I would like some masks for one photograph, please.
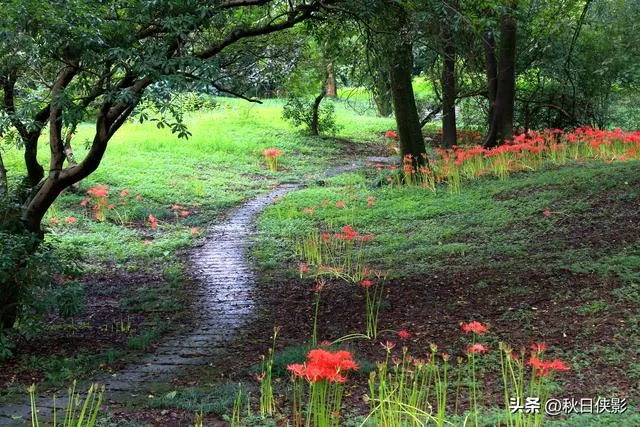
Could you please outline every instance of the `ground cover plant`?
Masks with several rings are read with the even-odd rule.
[[[636,338],[622,328],[637,321],[633,308],[637,303],[634,270],[638,260],[632,245],[638,228],[631,221],[639,183],[634,161],[600,159],[556,165],[549,161],[534,172],[516,171],[507,178],[462,179],[459,193],[446,192],[446,183],[438,184],[444,191],[426,191],[420,186],[399,186],[384,179],[387,170],[372,164],[360,171],[311,182],[310,187],[275,201],[258,222],[259,235],[251,251],[262,273],[266,293],[300,293],[292,309],[301,324],[284,326],[282,339],[287,343],[347,339],[335,345],[355,352],[358,365],[368,368],[348,381],[353,384],[323,403],[311,394],[315,407],[340,404],[346,417],[369,416],[369,421],[384,425],[394,416],[440,423],[449,420],[475,419],[474,407],[482,408],[479,416],[508,422],[507,412],[487,412],[487,406],[504,406],[506,397],[524,398],[521,376],[504,372],[539,371],[529,348],[532,341],[545,342],[570,367],[550,389],[557,395],[559,386],[572,397],[576,386],[593,391],[593,396],[630,396],[636,369],[632,355],[613,357],[611,342],[621,352],[632,350]],[[202,235],[191,228],[204,226],[203,222],[181,224],[208,211],[206,196],[195,200],[202,205],[193,209],[188,203],[165,203],[166,214],[153,211],[129,214],[113,213],[116,209],[136,211],[131,205],[148,203],[146,194],[136,201],[136,187],[115,191],[103,184],[86,183],[85,192],[64,196],[50,226],[60,239],[73,239],[77,222],[64,219],[74,218],[105,233],[132,227],[136,241],[145,249],[154,250],[146,240],[187,236],[173,248],[189,246]],[[396,401],[396,410],[378,393],[394,396],[396,382],[408,374],[400,367],[412,365],[434,348],[447,352],[447,384],[440,364],[438,380],[432,367],[428,378],[433,387],[430,404]],[[492,323],[490,331],[505,331],[510,347],[491,334],[488,343],[438,337],[455,337],[463,313]],[[134,335],[136,316],[127,312],[101,328],[126,336],[129,349],[148,349],[160,335],[153,330]],[[287,365],[304,377],[296,363],[304,362],[308,349],[282,365],[272,377],[274,402],[288,402]],[[450,320],[440,330],[415,311],[424,305],[403,303],[403,294],[420,295],[426,301],[454,300],[428,315]],[[165,296],[156,299],[146,286],[121,300],[133,313],[167,304]],[[274,407],[263,415],[288,414],[305,424],[308,415],[304,383],[293,383],[297,408]],[[254,389],[237,420],[255,420],[263,386]],[[56,369],[31,367],[44,370],[50,385],[61,386],[84,372],[73,368],[57,378]],[[191,418],[208,394],[206,388],[197,390],[179,416]],[[164,270],[163,278],[168,284],[182,280],[181,260],[171,253],[172,267]],[[459,356],[465,354],[463,367],[477,364],[484,385],[474,398],[474,370],[455,368]],[[576,324],[557,324],[538,315],[541,311],[556,317],[579,312]],[[226,411],[222,406],[211,413],[231,416],[236,386],[228,386]],[[124,270],[146,278],[145,268],[133,269],[126,263],[138,261],[142,253],[122,261]],[[269,173],[260,148],[253,153],[252,167]],[[554,309],[543,308],[546,301],[535,296],[552,286]],[[504,349],[519,351],[527,348],[515,368]],[[95,272],[115,263],[113,257],[90,263]],[[609,386],[606,379],[617,372],[632,380]],[[358,393],[372,397],[368,405],[354,404],[353,396]],[[391,382],[366,384],[370,374]],[[330,424],[336,422],[329,410],[319,418]],[[508,379],[509,393],[499,396],[504,377]],[[164,398],[160,407],[174,408],[173,398]],[[377,132],[380,150],[384,150],[384,132]],[[584,369],[595,364],[603,367],[599,374]],[[585,350],[583,342],[605,332]],[[338,325],[332,320],[336,310],[344,316]],[[77,321],[76,330],[97,328]],[[92,205],[105,210],[102,222]],[[282,145],[294,157],[297,147]],[[277,361],[280,344],[270,353]],[[387,353],[386,365],[374,366]],[[491,295],[492,303],[484,303],[482,295]],[[616,242],[601,233],[616,233]],[[528,417],[529,423],[540,422],[540,417]],[[494,355],[483,359],[485,347]],[[441,355],[427,360],[445,362]],[[274,176],[269,183],[288,178]],[[110,349],[112,361],[120,356]],[[315,172],[305,167],[296,173]],[[278,322],[279,311],[275,310],[273,321]],[[258,341],[256,350],[265,354]],[[594,229],[595,220],[604,222]]]
[[[334,139],[318,140],[300,134],[279,118],[283,101],[268,101],[260,106],[225,98],[216,100],[214,109],[186,116],[192,138],[183,141],[148,122],[126,124],[118,138],[114,139],[101,171],[61,196],[45,216],[46,241],[55,245],[55,251],[73,260],[73,265],[56,275],[53,290],[47,298],[55,309],[45,308],[44,324],[37,316],[26,320],[11,334],[5,336],[2,383],[7,393],[18,397],[29,381],[44,381],[40,389],[63,387],[74,379],[88,376],[97,369],[117,369],[132,357],[131,352],[151,350],[164,333],[184,328],[189,319],[189,282],[186,251],[204,241],[206,226],[227,209],[254,194],[264,191],[281,182],[312,179],[340,158],[347,158],[361,148]],[[283,151],[277,171],[270,171],[262,152],[274,146]],[[372,138],[365,129],[374,118],[364,116],[363,127],[346,126],[349,137]],[[7,168],[20,168],[19,150],[9,149],[4,154]],[[81,142],[90,130],[90,125],[79,125],[75,138]],[[340,119],[348,122],[354,111],[342,105]],[[137,169],[140,159],[152,154],[154,161],[146,164],[145,171]],[[84,145],[76,143],[75,154],[79,159],[84,155]],[[254,130],[252,136],[244,131],[248,126]]]
[[[226,0],[205,2],[174,0],[71,0],[47,2],[8,0],[0,13],[0,424],[116,426],[152,425],[435,426],[640,425],[639,296],[640,242],[640,109],[636,104],[640,89],[640,4],[621,0],[509,1],[415,0]]]

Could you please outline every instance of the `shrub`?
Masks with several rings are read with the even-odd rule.
[[[306,131],[311,132],[313,120],[313,111],[314,101],[302,99],[297,97],[293,97],[288,99],[287,103],[283,107],[282,117],[286,120],[290,122],[296,127],[304,127]],[[319,105],[318,116],[318,133],[325,133],[334,134],[341,129],[335,119],[335,105],[331,102],[325,102]]]

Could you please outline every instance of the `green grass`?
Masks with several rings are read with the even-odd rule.
[[[204,387],[183,389],[170,392],[162,396],[153,399],[148,405],[152,408],[175,408],[184,409],[196,413],[202,412],[208,414],[222,415],[231,413],[238,388],[238,385],[233,383],[220,383]]]
[[[637,278],[638,248],[626,245],[594,249],[589,245],[574,241],[568,249],[556,246],[570,230],[571,219],[589,216],[591,209],[590,200],[610,190],[612,197],[636,197],[640,180],[636,162],[609,165],[594,163],[516,175],[505,181],[486,179],[464,182],[461,195],[452,195],[443,190],[435,194],[417,187],[399,188],[371,186],[375,179],[360,172],[330,179],[327,186],[313,187],[290,195],[276,205],[269,207],[259,220],[259,236],[253,250],[261,266],[266,270],[275,265],[295,261],[292,240],[308,234],[319,222],[324,228],[334,230],[347,224],[364,233],[375,234],[375,239],[364,247],[363,253],[368,263],[389,271],[395,277],[419,274],[445,267],[449,269],[490,266],[497,268],[527,264],[545,272],[557,269],[585,269],[603,274],[615,273],[630,283]],[[302,213],[302,208],[316,206],[314,219]],[[346,209],[335,208],[337,201],[346,201]],[[367,197],[375,197],[375,206],[367,206]],[[554,213],[548,218],[541,213],[548,207]],[[329,200],[326,208],[321,207],[323,200]]]
[[[188,115],[186,121],[192,136],[189,140],[180,140],[165,129],[157,129],[153,123],[128,123],[113,137],[99,169],[83,182],[76,193],[68,191],[57,200],[45,219],[47,227],[52,216],[63,221],[59,227],[51,227],[50,238],[55,238],[60,250],[75,248],[93,269],[97,263],[105,262],[136,271],[171,259],[176,249],[187,246],[195,239],[189,231],[190,227],[202,227],[226,209],[278,182],[303,179],[308,175],[317,175],[343,156],[342,145],[329,138],[311,138],[302,134],[281,119],[282,100],[267,100],[261,105],[222,97],[216,110]],[[393,125],[391,119],[379,119],[369,110],[360,114],[344,102],[337,102],[337,118],[343,129],[336,137],[362,141],[381,140],[380,134]],[[79,205],[90,187],[97,184],[110,185],[110,202],[117,204],[119,191],[130,190],[125,214],[136,227],[120,227],[115,214],[110,215],[114,221],[98,223]],[[285,150],[280,162],[284,170],[274,173],[266,169],[261,153],[266,147],[275,147]],[[82,124],[73,142],[76,157],[82,160],[93,131],[92,124]],[[6,166],[12,176],[23,172],[20,150],[13,148],[3,154]],[[181,204],[193,213],[188,217],[177,219],[169,209],[172,204]],[[160,225],[155,232],[145,227],[144,220],[150,213],[159,219]],[[39,148],[41,164],[48,164],[48,148],[44,137]],[[78,223],[72,226],[65,224],[63,218],[78,217]],[[116,210],[123,216],[125,209],[116,205]],[[133,200],[137,194],[143,199]]]

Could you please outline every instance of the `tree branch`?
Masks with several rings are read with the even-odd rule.
[[[195,54],[195,56],[201,59],[208,59],[216,55],[228,46],[245,38],[255,37],[268,34],[290,28],[312,16],[313,12],[319,10],[321,6],[321,2],[315,0],[307,5],[301,5],[289,12],[286,20],[277,24],[268,24],[263,26],[246,29],[235,29],[223,40],[219,43]]]
[[[63,91],[69,84],[78,72],[78,65],[67,65],[59,74],[53,86],[51,96],[51,104],[49,118],[49,134],[50,138],[49,140],[51,153],[50,166],[50,175],[53,174],[54,180],[61,170],[66,157],[64,153],[64,146],[62,138],[62,107],[60,103]]]
[[[442,111],[442,107],[440,104],[439,106],[428,113],[420,122],[420,127],[422,128],[434,118]]]
[[[257,6],[266,4],[271,2],[273,0],[230,0],[217,6],[217,8],[222,9],[227,9],[244,6]]]

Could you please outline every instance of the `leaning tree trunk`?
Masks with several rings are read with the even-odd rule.
[[[415,167],[426,163],[426,151],[412,85],[412,68],[413,64],[412,45],[404,25],[396,43],[392,44],[394,51],[391,57],[391,68],[390,72],[393,103],[400,142],[400,150],[403,157],[410,155]]]
[[[323,88],[320,94],[315,98],[312,110],[311,134],[315,136],[319,135],[319,108],[322,101],[328,92]]]
[[[332,98],[337,98],[337,85],[334,67],[333,62],[329,61],[327,64],[327,77],[326,92],[326,96]]]
[[[456,144],[457,138],[455,105],[456,97],[456,79],[455,72],[456,52],[455,45],[449,24],[443,23],[441,27],[441,37],[443,44],[443,67],[441,79],[442,87],[442,120],[443,138],[442,142],[444,147],[451,147]]]
[[[37,159],[37,145],[40,134],[40,132],[34,132],[29,134],[26,138],[23,138],[24,148],[24,158],[27,171],[27,176],[25,177],[25,181],[28,187],[34,187],[44,178],[44,168],[39,163]]]
[[[0,151],[0,197],[3,197],[8,192],[8,188],[7,171],[5,167],[3,161],[2,154]]]
[[[513,130],[514,103],[515,95],[515,65],[516,43],[516,34],[517,22],[514,16],[506,15],[501,18],[501,41],[498,68],[498,73],[497,90],[492,120],[487,137],[483,145],[488,148],[494,147],[512,138]]]

